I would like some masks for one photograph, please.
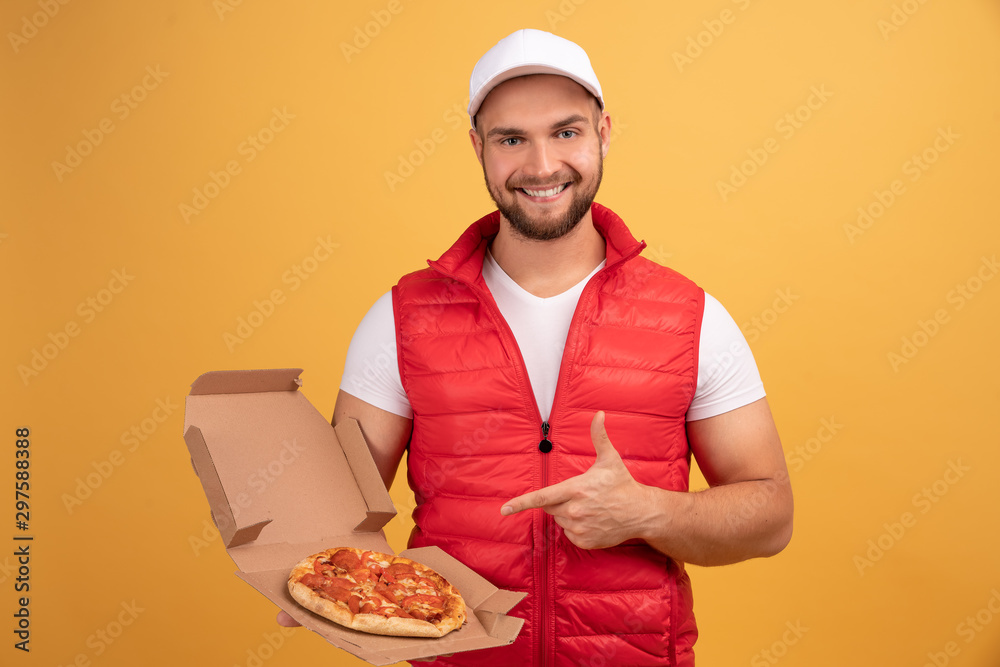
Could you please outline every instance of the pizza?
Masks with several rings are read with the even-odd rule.
[[[288,588],[293,598],[303,607],[341,625],[372,634],[399,636],[440,637],[463,625],[466,617],[465,603],[458,591],[434,570],[404,557],[347,547],[338,547],[308,556],[295,565],[289,576]]]

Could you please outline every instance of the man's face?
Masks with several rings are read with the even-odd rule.
[[[601,112],[595,98],[580,85],[565,77],[554,75],[531,75],[508,80],[492,90],[480,108],[476,120],[477,130],[469,133],[482,166],[489,193],[503,216],[517,233],[528,239],[547,240],[558,238],[571,231],[589,210],[601,182],[603,159],[607,152],[610,133],[610,118]]]

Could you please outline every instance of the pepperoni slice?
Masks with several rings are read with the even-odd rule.
[[[404,563],[393,563],[384,569],[383,577],[390,581],[390,583],[394,582],[403,577],[399,575],[410,574],[415,574],[414,568],[410,564]]]
[[[380,577],[383,573],[383,569],[377,557],[370,551],[364,551],[361,557],[361,566],[366,568],[375,575],[376,578]]]
[[[352,570],[350,573],[355,580],[360,583],[362,582],[375,581],[376,579],[370,570],[362,568],[360,569]]]
[[[328,584],[323,587],[322,591],[335,600],[347,603],[352,596],[352,589],[339,586],[329,581]]]
[[[350,590],[354,588],[355,584],[346,578],[334,577],[330,577],[326,579],[327,584],[324,586],[343,588]]]
[[[331,559],[336,566],[348,571],[356,570],[362,567],[361,559],[354,553],[348,550],[340,550]]]
[[[301,576],[300,582],[304,585],[311,588],[321,588],[326,580],[326,578],[319,574],[309,573]]]
[[[397,604],[408,595],[408,591],[402,584],[396,583],[386,584],[384,580],[375,585],[374,591],[380,595]]]
[[[396,578],[397,580],[404,583],[409,586],[416,588],[421,587],[425,587],[434,590],[438,590],[438,586],[436,582],[432,580],[415,573],[401,573]]]
[[[368,596],[361,600],[359,607],[361,613],[379,613],[379,610],[383,608],[385,601],[383,598],[376,596]]]
[[[407,597],[402,601],[402,605],[405,609],[414,604],[423,604],[431,606],[442,607],[444,603],[442,598],[435,596],[423,594],[415,594]]]

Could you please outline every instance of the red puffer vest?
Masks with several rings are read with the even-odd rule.
[[[417,498],[410,547],[437,545],[500,587],[529,593],[510,613],[527,621],[514,644],[496,649],[459,653],[434,664],[487,666],[570,665],[692,665],[696,633],[689,580],[682,565],[636,539],[608,549],[583,550],[570,543],[552,517],[537,509],[505,517],[498,511],[505,500],[583,473],[596,459],[589,428],[595,410],[606,411],[606,431],[634,477],[643,484],[687,491],[690,455],[684,418],[695,391],[704,292],[683,276],[638,256],[643,247],[614,212],[594,203],[592,221],[606,241],[606,266],[588,282],[578,302],[564,349],[554,402],[548,423],[542,421],[517,344],[480,275],[487,244],[500,228],[498,211],[475,222],[443,256],[428,268],[403,277],[393,290],[400,374],[413,411],[413,432],[408,454],[409,483]]]

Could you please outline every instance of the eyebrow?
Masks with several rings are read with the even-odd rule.
[[[524,129],[515,127],[496,127],[487,132],[487,138],[491,138],[495,136],[504,136],[523,135],[527,133]],[[571,124],[584,122],[588,120],[584,115],[578,114],[574,114],[552,124],[549,129],[554,130]]]

